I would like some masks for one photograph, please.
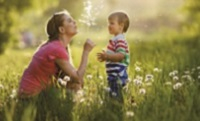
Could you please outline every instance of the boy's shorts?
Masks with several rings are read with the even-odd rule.
[[[110,93],[111,97],[119,97],[117,96],[121,95],[122,87],[124,87],[126,85],[128,78],[127,72],[126,72],[122,75],[124,76],[119,77],[121,76],[116,76],[108,75],[108,78],[107,78],[110,89]]]

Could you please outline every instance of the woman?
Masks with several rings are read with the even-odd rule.
[[[24,72],[20,83],[19,92],[19,96],[33,96],[38,94],[52,83],[52,78],[56,76],[56,75],[60,69],[67,75],[70,77],[71,81],[70,80],[70,84],[68,87],[74,90],[76,90],[80,89],[82,84],[83,84],[83,78],[87,64],[89,54],[95,45],[94,44],[91,40],[87,39],[84,45],[82,56],[82,58],[78,69],[75,69],[71,63],[69,62],[70,58],[69,54],[66,50],[73,36],[77,34],[77,28],[76,23],[74,20],[67,11],[63,11],[55,14],[50,18],[47,24],[46,31],[48,35],[49,39],[49,40],[40,47],[39,48],[34,55],[28,67]]]

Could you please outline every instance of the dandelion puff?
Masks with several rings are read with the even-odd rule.
[[[60,85],[65,86],[67,85],[67,82],[61,79],[61,78],[57,78],[59,79],[57,80]]]
[[[104,79],[103,76],[99,76],[98,78],[102,80]]]
[[[91,75],[87,75],[87,76],[88,79],[92,79],[93,76]]]
[[[132,111],[127,111],[126,114],[126,116],[131,117],[135,116],[134,115],[134,112]]]
[[[175,76],[176,75],[178,74],[178,70],[174,70],[173,72]]]
[[[184,71],[185,74],[188,75],[190,74],[190,71]]]
[[[62,79],[67,82],[70,81],[70,77],[68,76],[66,76]]]
[[[0,89],[4,89],[4,87],[1,83],[0,85]]]
[[[173,77],[174,75],[173,71],[172,73],[171,71],[169,74],[170,77]]]
[[[11,99],[12,97],[12,99],[16,97],[17,93],[16,89],[13,89],[11,94],[10,97]]]
[[[153,71],[156,72],[161,72],[162,70],[158,68],[154,68]]]
[[[177,83],[173,85],[173,89],[176,90],[177,90],[181,87],[182,87],[183,84],[179,82],[177,82]]]
[[[137,103],[135,102],[131,104],[133,107],[137,107]]]
[[[152,83],[150,82],[148,82],[144,84],[147,86],[152,86]]]
[[[85,101],[85,98],[81,98],[80,100],[80,104],[81,103]]]
[[[143,94],[142,95],[146,94],[146,90],[144,88],[140,88],[142,89],[139,89],[139,94]]]
[[[142,85],[142,81],[138,79],[134,79],[134,81],[133,81],[136,86],[141,86]]]
[[[200,79],[200,75],[199,74],[198,79]]]
[[[199,67],[198,65],[197,70],[200,70],[200,66]]]
[[[117,96],[117,93],[113,92],[110,94],[115,97]]]
[[[165,85],[172,85],[172,82],[168,81],[163,84]]]
[[[153,75],[149,74],[147,74],[146,77],[145,81],[148,82],[149,81],[153,81]]]
[[[174,76],[173,79],[174,81],[178,81],[179,79],[179,77],[178,76]]]
[[[106,92],[110,92],[111,90],[111,88],[110,87],[106,87],[104,88]]]
[[[141,70],[141,68],[137,66],[135,69],[136,72],[140,72]]]
[[[141,81],[143,80],[143,77],[138,75],[137,74],[136,79],[137,79]]]

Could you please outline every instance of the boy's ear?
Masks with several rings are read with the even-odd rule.
[[[120,25],[123,31],[124,27],[124,23],[120,23]]]

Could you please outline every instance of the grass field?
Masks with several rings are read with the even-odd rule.
[[[127,37],[129,41],[131,62],[128,70],[129,76],[129,82],[123,91],[124,97],[124,102],[123,104],[109,98],[106,78],[104,64],[97,62],[96,53],[100,51],[105,46],[106,42],[98,42],[98,44],[89,57],[89,62],[85,77],[85,84],[84,89],[77,94],[72,94],[68,91],[62,88],[53,88],[46,91],[49,95],[44,97],[40,96],[30,104],[20,104],[15,97],[21,75],[28,64],[36,48],[28,49],[8,49],[0,58],[0,121],[13,121],[18,120],[27,121],[31,121],[35,120],[40,121],[66,121],[190,121],[200,121],[200,95],[199,97],[200,89],[200,39],[196,37],[189,37],[181,35],[172,36],[166,35],[158,35],[161,37],[148,37],[140,39],[133,38],[130,32]],[[80,46],[75,43],[71,46],[72,57],[76,67],[78,66],[80,59]],[[24,109],[24,113],[18,113],[18,111]],[[37,111],[40,111],[39,118],[37,118]]]

